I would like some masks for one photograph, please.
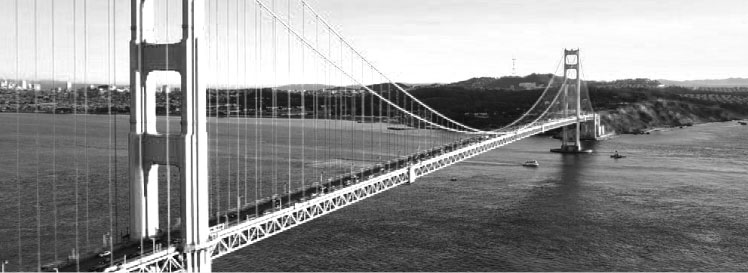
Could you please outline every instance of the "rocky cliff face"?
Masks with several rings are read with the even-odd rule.
[[[610,128],[614,128],[616,132],[626,134],[633,134],[640,133],[648,129],[659,127],[669,127],[688,126],[699,123],[727,121],[746,118],[746,115],[737,113],[723,109],[717,106],[710,106],[681,101],[659,99],[655,101],[632,103],[621,107],[615,110],[605,111],[601,112],[602,122]]]

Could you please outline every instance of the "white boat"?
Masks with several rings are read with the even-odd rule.
[[[539,167],[539,163],[535,160],[529,160],[531,161],[527,161],[522,164],[522,166],[529,167]]]

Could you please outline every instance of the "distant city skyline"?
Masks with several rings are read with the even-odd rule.
[[[517,75],[553,72],[564,48],[581,48],[585,78],[591,80],[610,80],[630,78],[641,78],[681,80],[716,79],[748,76],[748,15],[748,2],[739,0],[685,1],[608,0],[552,1],[443,0],[439,1],[399,0],[360,1],[356,0],[309,0],[310,4],[331,23],[370,61],[393,80],[410,83],[450,83],[476,77],[496,77],[512,75],[512,59],[516,58]],[[55,51],[55,80],[81,82],[126,84],[129,80],[128,72],[129,14],[130,0],[77,0],[76,18],[78,26],[73,37],[73,0],[19,0],[19,52],[21,60],[17,77],[15,58],[16,43],[0,43],[0,79],[51,79],[51,54]],[[6,40],[15,41],[15,0],[0,0],[0,32]],[[84,55],[83,30],[83,2],[87,5],[88,41],[88,54]],[[38,45],[34,45],[34,1],[38,6],[36,16]],[[116,3],[116,17],[108,18],[107,3]],[[107,23],[110,19],[115,22],[111,36],[107,36]],[[51,1],[55,1],[55,22],[51,20]],[[51,37],[53,22],[55,27],[54,50]],[[179,37],[177,26],[169,37]],[[182,1],[170,0],[171,5],[176,6]],[[178,12],[174,11],[169,15],[178,19]],[[115,55],[110,61],[107,56],[109,52]],[[83,55],[89,60],[84,64]]]

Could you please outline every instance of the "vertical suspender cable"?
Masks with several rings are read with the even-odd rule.
[[[427,136],[428,138],[428,132],[425,128],[426,123],[424,122],[422,123],[420,119],[418,123],[419,124],[418,129],[419,127],[419,135],[424,146],[420,148],[418,152],[419,152],[419,155],[423,150],[428,148],[428,141]],[[419,105],[417,110],[420,117],[426,118],[426,115],[424,110],[422,106]]]
[[[337,93],[338,101],[337,99],[338,104],[337,113],[337,119],[338,131],[339,143],[344,143],[344,119],[343,114],[344,106],[345,102],[344,93],[346,89],[343,82],[343,74],[336,70],[339,74],[338,80],[337,80],[341,87],[339,89]],[[342,149],[339,150],[340,154],[337,157],[339,168],[344,168],[345,162],[344,164],[345,151]]]
[[[399,168],[400,156],[400,151],[403,143],[401,135],[396,131],[392,133],[396,134],[395,135],[395,139],[397,143],[396,151],[392,151],[396,153],[395,157],[397,164],[397,168]],[[400,117],[400,113],[397,111],[393,112],[395,120],[394,120],[396,127],[397,125],[398,127],[401,122]],[[395,89],[395,105],[400,106],[400,102],[399,95]],[[388,88],[391,88],[391,84],[388,84]]]
[[[367,136],[366,123],[367,125],[366,116],[366,109],[367,103],[366,92],[362,92],[362,127],[361,125],[362,133],[362,145],[361,149],[362,149],[364,155],[362,158],[362,163],[366,162],[371,155],[371,151],[368,150],[369,154],[367,157],[367,150],[371,148],[370,141],[367,141]],[[372,76],[373,72],[370,70],[368,74],[370,80],[369,84],[372,90],[376,88],[374,80]],[[371,112],[371,106],[368,112]]]
[[[172,232],[171,223],[171,178],[170,151],[169,147],[171,132],[170,125],[170,108],[171,106],[169,94],[171,90],[168,86],[164,86],[162,91],[164,94],[165,104],[166,145],[165,149],[166,159],[166,191],[167,213],[166,221],[167,225],[166,233],[167,239],[167,244],[171,244],[171,230]],[[166,36],[165,40],[170,44],[170,13],[169,2],[172,0],[166,0],[165,5],[165,22],[166,28],[165,30]],[[165,46],[165,58],[166,70],[169,71],[169,46]]]
[[[114,213],[115,217],[114,228],[113,230],[119,232],[119,212],[118,208],[120,207],[115,204],[119,201],[118,188],[118,170],[117,127],[117,114],[119,112],[117,107],[115,110],[113,129],[114,127],[113,138],[114,145],[113,149],[113,153],[114,161],[113,159],[114,171],[114,196],[115,200]],[[116,0],[114,0],[112,6],[112,12],[113,44],[112,50],[113,66],[112,65],[113,84],[117,85],[117,80],[116,73],[117,75],[116,55],[117,57],[116,42],[117,38],[116,31]],[[114,243],[110,239],[110,245]],[[110,261],[110,265],[113,265],[113,261]],[[110,236],[114,236],[114,234],[110,234]],[[114,251],[112,251],[112,255],[114,255]]]
[[[319,112],[319,91],[324,90],[324,84],[319,90],[315,90],[313,94],[314,98],[314,132],[315,158],[314,162],[316,166],[315,171],[315,175],[313,180],[315,180],[319,177],[321,179],[320,173],[319,169],[325,165],[319,163],[319,148],[320,144],[318,140],[319,126],[318,128]],[[325,82],[319,80],[321,67],[319,66],[320,62],[318,61],[313,63],[315,74],[315,82]],[[315,17],[315,44],[319,49],[319,42],[318,21],[316,21],[317,17]],[[322,181],[317,181],[319,183]]]
[[[90,247],[90,208],[89,204],[90,190],[90,172],[88,148],[88,125],[89,103],[88,94],[90,90],[86,86],[84,96],[84,145],[83,149],[85,161],[85,175],[86,193],[85,197],[86,205],[86,215],[85,219],[86,225],[85,249],[88,250]],[[84,46],[84,66],[83,70],[84,83],[88,84],[88,46],[87,7],[87,0],[84,0],[84,6],[83,8],[84,14],[83,18],[84,22],[84,40],[83,38]]]
[[[213,44],[214,40],[212,36],[213,32],[212,23],[213,18],[212,9],[212,4],[210,0],[206,0],[206,5],[207,11],[205,12],[206,16],[205,20],[206,20],[205,28],[207,41],[208,60],[206,60],[209,70],[214,71],[216,69],[213,56]],[[210,164],[208,169],[209,175],[208,183],[209,197],[209,213],[213,215],[215,207],[213,195],[215,194],[215,166],[212,161],[216,158],[209,158]],[[210,133],[210,125],[213,111],[214,111],[212,100],[213,100],[213,94],[211,89],[211,85],[214,85],[215,78],[213,77],[206,81],[206,101],[207,105],[206,116],[207,129]],[[212,145],[214,136],[209,138],[209,149]],[[210,73],[211,77],[216,73]]]
[[[387,132],[387,128],[386,127],[384,132],[387,136],[387,146],[390,147],[388,153],[389,151],[389,156],[391,157],[394,152],[393,150],[392,150],[395,145],[396,144],[392,142],[392,134],[391,134]],[[392,116],[391,113],[391,108],[390,104],[387,104],[387,121],[386,126],[390,126]],[[387,86],[387,100],[392,101],[391,94],[391,84],[386,82]]]
[[[114,226],[115,216],[113,212],[113,204],[112,165],[112,155],[116,150],[113,144],[112,139],[115,134],[116,127],[113,126],[113,121],[116,121],[116,116],[113,116],[112,109],[112,94],[113,90],[112,86],[117,83],[114,82],[112,73],[114,62],[112,62],[112,29],[114,25],[114,12],[112,8],[113,3],[107,0],[107,55],[108,82],[109,86],[108,95],[108,103],[107,101],[109,120],[109,126],[108,149],[110,150],[110,154],[108,157],[108,198],[109,220],[109,236],[108,240],[109,250],[112,255],[114,251],[113,246]],[[114,261],[110,260],[110,267]]]
[[[383,138],[381,134],[382,134],[383,126],[382,118],[383,108],[382,101],[380,98],[378,101],[379,110],[378,108],[378,114],[377,118],[379,126],[378,135],[377,137],[379,141],[379,144],[378,151],[381,155],[383,152]],[[379,92],[381,96],[384,92],[384,85],[380,85],[380,86]],[[378,163],[382,163],[381,162],[382,157],[380,156],[378,162]],[[383,83],[383,82],[380,75],[380,80],[378,81]]]
[[[240,117],[239,112],[240,102],[239,100],[240,96],[241,84],[239,79],[236,79],[234,94],[236,97],[236,103],[234,107],[234,110],[236,114],[235,118],[236,136],[236,169],[235,190],[236,220],[239,221],[240,199],[240,176],[241,172],[240,167],[240,153],[241,155],[240,146]],[[235,72],[237,78],[241,77],[239,65],[239,29],[240,31],[239,22],[239,0],[235,0],[235,23],[236,27],[235,34],[235,44],[236,48],[235,65],[236,63]]]
[[[335,143],[343,143],[342,112],[343,114],[342,97],[343,87],[341,87],[343,79],[343,76],[336,75],[335,80],[338,86],[337,90],[335,90],[335,139],[336,137]],[[343,164],[342,160],[344,151],[342,147],[335,147],[335,166],[339,169]],[[333,72],[338,72],[337,70],[333,70]]]
[[[357,96],[357,92],[352,92],[351,97],[351,102],[353,106],[351,113],[351,140],[350,161],[351,159],[350,166],[350,171],[351,175],[354,175],[354,171],[356,146],[355,147],[356,141],[357,122],[356,115],[358,114],[356,106]],[[351,71],[353,71],[355,64],[355,60],[352,55],[351,60]]]
[[[411,120],[411,124],[414,128],[415,129],[413,133],[414,134],[411,134],[413,141],[414,146],[413,150],[414,152],[410,154],[413,156],[417,153],[420,148],[418,136],[420,133],[420,120],[412,116]],[[413,99],[411,99],[411,106],[410,113],[414,113],[417,117],[418,113],[418,110],[416,105],[415,104]]]
[[[232,200],[231,199],[231,170],[232,156],[230,144],[230,121],[231,116],[230,101],[231,101],[230,90],[232,85],[231,80],[231,67],[230,54],[231,50],[230,47],[231,43],[230,38],[230,1],[227,0],[225,4],[226,8],[226,27],[225,25],[226,33],[226,49],[225,53],[226,57],[224,66],[226,70],[225,72],[226,82],[225,80],[224,85],[226,96],[226,102],[225,106],[226,116],[226,143],[227,153],[226,166],[227,164],[226,181],[227,193],[226,208],[223,214],[227,214],[231,207]],[[226,219],[228,223],[228,218],[226,218]]]
[[[305,138],[306,124],[305,120],[307,112],[306,111],[306,103],[305,94],[306,90],[304,82],[306,81],[305,74],[306,70],[305,53],[305,49],[303,44],[300,44],[301,54],[301,77],[302,81],[301,94],[301,147],[301,179],[302,197],[306,196],[305,169],[305,148],[306,150],[305,142]],[[306,26],[305,16],[304,3],[302,3],[301,12],[302,32],[302,36],[305,37],[305,24]]]
[[[213,5],[216,1],[207,0],[208,12],[206,12],[208,24],[207,29],[208,40],[210,69],[216,71],[217,69],[215,53],[216,52],[215,45],[216,42],[215,37],[214,27],[209,24],[214,24],[216,15],[213,12]],[[209,188],[210,193],[209,196],[214,200],[209,200],[209,203],[212,207],[211,214],[217,215],[217,209],[218,205],[216,196],[217,192],[217,168],[216,157],[214,155],[209,159],[212,166],[209,169],[210,178],[211,182]],[[211,73],[211,82],[212,86],[206,86],[208,108],[207,115],[209,121],[217,110],[215,102],[212,102],[216,99],[216,95],[214,91],[217,81],[217,73]],[[209,140],[214,150],[218,147],[214,143],[217,139],[215,133]],[[214,118],[213,123],[213,131],[215,131],[216,121]]]
[[[72,254],[76,257],[80,247],[79,239],[80,235],[79,228],[80,224],[79,205],[79,164],[78,166],[80,149],[78,147],[78,118],[77,114],[78,106],[78,90],[74,88],[74,101],[73,105],[74,121],[74,134],[75,158],[75,213],[75,247]],[[74,17],[73,32],[73,76],[75,82],[77,79],[77,35],[77,0],[73,0],[73,19]],[[79,259],[76,259],[76,268],[79,273],[80,271],[80,263]]]
[[[331,123],[332,121],[331,136],[333,139],[332,143],[340,143],[339,136],[339,107],[340,109],[339,95],[340,89],[333,87],[334,88],[331,92],[331,103],[333,106],[331,114],[332,116]],[[338,146],[335,150],[331,149],[332,151],[331,159],[334,163],[331,169],[330,173],[331,177],[335,172],[335,168],[339,166],[338,154]],[[330,69],[330,82],[335,84],[335,85],[339,84],[339,80],[334,78],[334,70]]]
[[[244,150],[243,154],[244,162],[244,206],[248,203],[248,149],[249,142],[248,135],[249,126],[248,121],[248,93],[250,89],[249,80],[248,64],[250,61],[248,47],[249,49],[248,36],[248,29],[247,25],[248,21],[247,18],[248,14],[247,9],[247,1],[242,1],[243,5],[242,7],[243,11],[243,19],[244,55],[244,63],[243,67],[244,83],[242,87],[243,107],[244,121]],[[237,221],[239,221],[241,217],[237,216]]]
[[[291,185],[292,181],[291,177],[292,145],[291,140],[292,142],[291,109],[292,108],[291,101],[291,88],[287,88],[290,89],[286,91],[287,97],[287,104],[288,144],[288,176],[287,181],[288,185],[286,194],[288,195],[288,203],[290,206],[291,200]],[[291,1],[287,1],[287,21],[288,25],[287,30],[287,40],[288,62],[288,73],[287,84],[291,84],[291,67],[292,63],[291,38]]]
[[[39,166],[40,164],[39,122],[40,124],[39,115],[38,87],[37,89],[35,85],[34,90],[35,118],[35,145],[36,167],[36,200],[37,248],[37,268],[41,268],[41,221],[40,198],[40,183]],[[38,72],[38,1],[34,0],[34,13],[33,17],[34,21],[34,82],[38,84],[39,81]]]
[[[258,205],[261,188],[260,180],[262,179],[262,163],[261,158],[262,148],[261,141],[262,137],[259,130],[259,123],[263,115],[262,93],[263,89],[259,82],[262,75],[262,16],[263,12],[258,5],[255,5],[255,33],[256,37],[255,41],[256,71],[255,76],[257,77],[255,80],[256,84],[255,93],[255,171],[255,205]],[[255,217],[259,217],[259,209],[255,206]]]
[[[212,15],[211,11],[212,6],[210,0],[206,0],[204,7],[207,9],[205,13],[205,24],[204,29],[207,42],[206,43],[207,49],[206,47],[208,59],[205,61],[209,71],[214,71],[215,69],[213,62],[212,53],[213,48],[212,43],[212,29],[211,25],[212,21]],[[212,99],[211,86],[213,79],[212,76],[210,79],[206,79],[205,89],[206,95],[206,130],[210,132],[212,109]],[[214,175],[213,165],[211,161],[213,158],[208,158],[209,163],[208,168],[208,189],[209,193],[208,208],[209,214],[213,214],[214,205],[212,196],[215,192],[213,187]],[[208,138],[208,145],[209,155],[212,142],[210,135]],[[211,76],[216,73],[210,73]]]
[[[19,51],[20,47],[19,30],[20,21],[19,18],[19,0],[15,0],[15,40],[16,44],[15,53],[16,69],[15,73],[16,79],[15,93],[16,107],[16,176],[18,204],[17,211],[17,230],[18,252],[18,271],[22,271],[23,261],[22,248],[21,219],[21,209],[22,205],[21,196],[22,196],[20,175],[20,98],[19,84],[20,80],[20,55]]]
[[[218,128],[220,123],[218,119],[220,108],[219,76],[217,74],[214,78],[214,93],[215,101],[214,105],[215,109],[214,128],[214,137],[215,141],[214,152],[214,161],[215,183],[214,187],[216,191],[214,195],[216,198],[216,220],[220,222],[221,202],[220,204],[221,189],[219,155],[219,132]],[[215,72],[219,70],[219,40],[218,25],[219,19],[218,12],[219,6],[217,0],[215,2],[214,15],[214,22],[215,26],[214,31],[214,42],[215,40],[214,48],[215,52],[214,57]]]
[[[277,138],[278,138],[277,134],[276,117],[278,113],[277,110],[277,89],[278,85],[277,76],[277,43],[276,18],[272,18],[272,32],[273,64],[273,75],[272,103],[271,110],[272,108],[273,152],[273,175],[272,180],[273,188],[272,190],[273,198],[275,198],[277,193],[277,183],[278,179],[277,174],[277,156]],[[272,12],[275,13],[275,0],[272,0]],[[275,202],[272,207],[275,207]],[[276,200],[271,201],[276,202]]]
[[[362,165],[365,161],[366,157],[366,151],[365,128],[365,113],[366,107],[365,98],[366,92],[362,92],[361,99],[361,124],[360,129],[361,127],[361,144],[359,148],[360,150],[361,148],[361,161]],[[362,74],[361,79],[364,86],[365,88],[366,86],[365,75],[363,67],[362,68]]]
[[[361,101],[360,100],[361,108],[360,112],[361,116],[360,123],[360,130],[361,134],[360,139],[360,147],[356,148],[361,151],[361,163],[363,163],[365,159],[366,153],[366,147],[365,134],[366,136],[365,127],[365,119],[364,121],[366,111],[365,92],[362,92],[361,97],[360,95]],[[363,66],[362,69],[361,80],[363,84],[362,88],[365,88],[367,85],[366,76],[364,72]]]
[[[375,163],[374,152],[374,118],[374,99],[376,96],[372,94],[370,98],[370,118],[369,123],[370,131],[369,129],[370,143],[371,151],[370,156],[370,160]],[[372,89],[375,93],[376,91],[376,83],[373,76],[373,72],[372,74]]]
[[[337,96],[337,130],[338,143],[344,143],[344,132],[343,111],[344,103],[345,105],[344,93],[342,93],[346,91],[343,82],[343,75],[336,70],[339,74],[337,80],[340,86],[338,89],[336,94]],[[345,151],[340,148],[339,153],[336,157],[338,164],[339,168],[344,168],[344,164],[343,159],[345,155]]]
[[[53,123],[52,127],[53,133],[52,148],[53,152],[52,159],[52,180],[53,224],[53,246],[54,260],[58,261],[58,217],[57,194],[57,164],[56,160],[57,152],[57,130],[56,132],[57,124],[56,115],[57,109],[58,97],[59,93],[56,88],[53,87],[53,106],[52,115]],[[52,58],[52,78],[54,81],[56,72],[55,69],[55,61],[56,57],[55,52],[55,5],[53,0],[52,2],[51,11],[52,33],[52,52],[51,50]]]
[[[241,78],[239,59],[239,29],[240,31],[239,22],[239,1],[235,0],[235,23],[236,27],[235,32],[235,45],[236,49],[234,75],[236,75],[233,92],[236,98],[236,102],[233,108],[235,113],[234,122],[236,137],[236,142],[235,153],[236,151],[235,166],[236,171],[235,178],[235,197],[234,201],[236,206],[236,215],[237,221],[239,220],[240,194],[240,188],[239,186],[241,170],[240,165],[240,122],[239,110],[240,104],[239,97],[241,87],[240,76]]]
[[[356,137],[355,133],[356,129],[356,119],[355,117],[357,113],[356,104],[356,96],[355,92],[351,92],[351,111],[350,136],[351,140],[350,149],[351,161],[349,162],[350,168],[350,174],[353,175],[354,171],[354,161],[353,161],[356,149],[355,150]],[[354,65],[354,60],[355,59],[351,58],[351,69]],[[342,53],[341,55],[341,64],[342,62]]]
[[[429,148],[431,149],[435,148],[437,144],[437,140],[435,137],[434,130],[431,128],[428,129],[428,130],[430,137],[430,143]],[[433,121],[435,121],[432,113],[430,111],[429,114],[429,119]],[[438,119],[435,120],[438,121]]]
[[[332,136],[334,123],[332,122],[334,108],[332,106],[334,100],[333,93],[334,87],[332,87],[332,80],[331,69],[329,64],[325,64],[325,80],[331,88],[327,93],[325,99],[327,100],[325,109],[327,116],[325,130],[325,145],[327,149],[327,160],[332,165],[332,154],[333,150],[329,145]],[[331,40],[331,36],[328,32],[328,59],[332,56]],[[332,166],[328,169],[328,175],[329,177],[333,171],[329,170]],[[327,164],[324,165],[327,167]]]

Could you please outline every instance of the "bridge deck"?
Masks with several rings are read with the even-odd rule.
[[[236,222],[218,223],[211,228],[210,241],[204,245],[188,247],[192,249],[208,249],[212,258],[220,257],[299,225],[325,215],[402,184],[414,181],[415,179],[489,151],[537,134],[576,123],[577,117],[562,119],[550,120],[542,124],[494,135],[488,135],[455,145],[447,146],[432,150],[359,173],[360,177],[367,178],[360,182],[354,177],[347,177],[321,184],[319,186],[290,194],[292,199],[298,202],[284,204],[282,208],[274,207],[272,202],[266,202],[241,210],[234,215]],[[182,269],[180,256],[181,252],[175,247],[170,247],[107,269],[106,272],[151,272],[178,271]],[[594,120],[594,114],[581,115],[580,123]],[[305,196],[313,197],[306,201]],[[329,190],[320,192],[320,188]]]

